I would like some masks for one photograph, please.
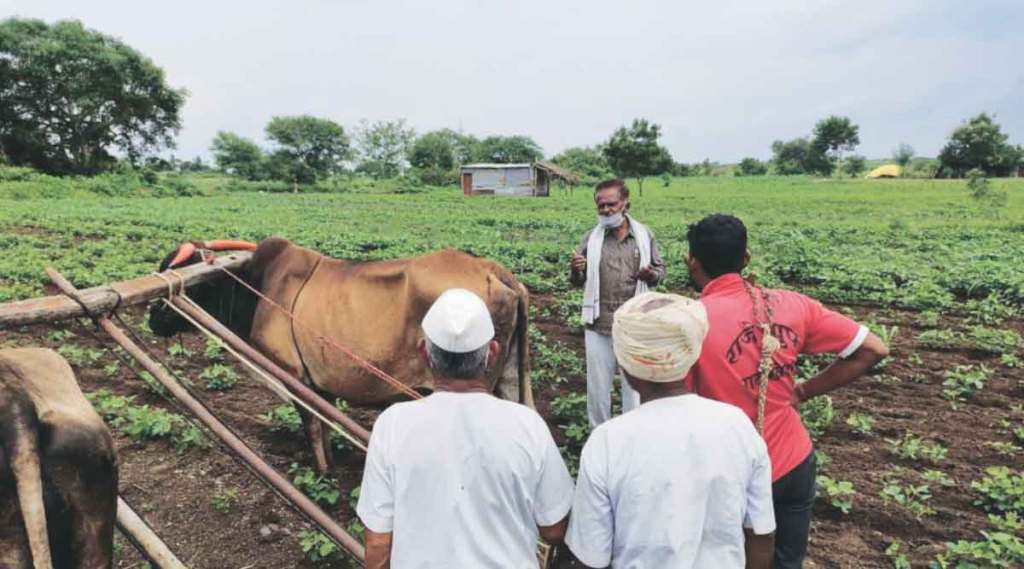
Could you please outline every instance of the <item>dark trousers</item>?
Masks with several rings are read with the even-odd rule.
[[[772,489],[776,527],[773,569],[801,569],[805,557],[816,489],[816,461],[814,451],[798,466],[775,482]]]

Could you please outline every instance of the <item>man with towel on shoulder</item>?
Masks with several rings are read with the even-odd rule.
[[[704,304],[682,296],[647,292],[623,304],[615,314],[612,335],[616,358],[627,380],[639,394],[643,403],[635,410],[596,427],[583,449],[566,542],[579,561],[592,568],[665,568],[770,569],[775,525],[772,501],[771,468],[766,446],[745,413],[735,406],[707,399],[689,392],[683,380],[701,352],[702,343],[709,329]]]
[[[614,179],[599,183],[594,189],[599,224],[583,235],[579,246],[572,254],[570,281],[575,286],[584,286],[582,314],[585,330],[588,419],[592,428],[611,418],[611,392],[618,367],[612,348],[611,330],[614,313],[626,301],[658,284],[665,274],[665,268],[652,231],[629,215],[629,191],[623,180]],[[622,412],[627,412],[639,406],[639,395],[622,381]]]

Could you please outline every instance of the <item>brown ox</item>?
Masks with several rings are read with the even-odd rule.
[[[97,569],[111,567],[117,496],[117,466],[112,439],[104,423],[84,397],[67,362],[54,351],[43,349],[0,349],[0,569],[47,569],[54,568]]]
[[[238,242],[212,242],[208,248],[254,248],[253,256],[238,276],[273,302],[295,314],[295,325],[286,313],[254,295],[231,278],[190,288],[187,293],[201,306],[289,372],[327,394],[361,406],[381,406],[405,397],[399,390],[366,371],[345,354],[322,341],[321,337],[345,346],[406,385],[424,394],[433,391],[432,377],[418,356],[417,346],[422,337],[420,322],[435,299],[446,290],[457,286],[476,292],[489,306],[502,352],[488,374],[497,395],[533,406],[528,372],[529,358],[527,335],[528,297],[526,289],[500,264],[451,249],[414,258],[375,262],[356,262],[332,259],[279,238],[270,238],[250,247]],[[299,407],[319,471],[326,471],[331,461],[326,436],[329,431]],[[160,302],[151,307],[149,325],[155,333],[164,337],[189,329],[190,325]],[[199,262],[203,244],[187,243],[166,257],[159,270]]]

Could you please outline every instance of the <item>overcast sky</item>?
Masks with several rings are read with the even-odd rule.
[[[982,111],[995,113],[1014,143],[1024,143],[1024,4],[1021,0],[689,1],[611,1],[325,0],[122,2],[99,0],[0,0],[0,15],[81,20],[87,26],[122,39],[164,67],[170,85],[189,90],[176,154],[183,158],[206,154],[215,132],[226,129],[261,140],[263,127],[272,116],[308,113],[333,119],[350,129],[361,120],[404,118],[420,132],[449,126],[475,135],[522,134],[533,136],[550,156],[569,146],[596,144],[636,116],[661,124],[664,142],[678,161],[735,161],[746,156],[768,158],[772,140],[808,134],[816,120],[829,114],[849,115],[860,127],[860,154],[884,158],[899,142],[908,142],[922,155],[934,155],[957,123]]]

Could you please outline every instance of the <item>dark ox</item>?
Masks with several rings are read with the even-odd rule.
[[[110,568],[112,563],[113,530],[116,519],[118,475],[114,448],[109,431],[83,395],[67,362],[55,352],[45,349],[0,349],[0,569],[91,569]]]
[[[187,243],[164,259],[159,270],[201,262],[203,249],[245,248],[254,250],[252,258],[237,276],[274,302],[295,314],[297,325],[281,310],[256,296],[230,277],[190,288],[187,292],[194,301],[294,376],[299,377],[320,392],[360,406],[382,406],[404,397],[399,390],[367,372],[345,354],[323,342],[322,337],[341,344],[421,394],[433,391],[432,377],[417,353],[422,334],[419,323],[433,302],[444,291],[458,286],[475,292],[488,304],[502,351],[488,373],[495,395],[533,406],[529,377],[529,354],[527,337],[528,295],[526,289],[502,265],[450,249],[414,258],[376,262],[356,262],[332,259],[279,238],[270,238],[257,245],[237,242]],[[318,469],[324,473],[330,464],[328,430],[299,407]],[[191,325],[160,302],[150,309],[149,328],[164,337],[189,329]]]

